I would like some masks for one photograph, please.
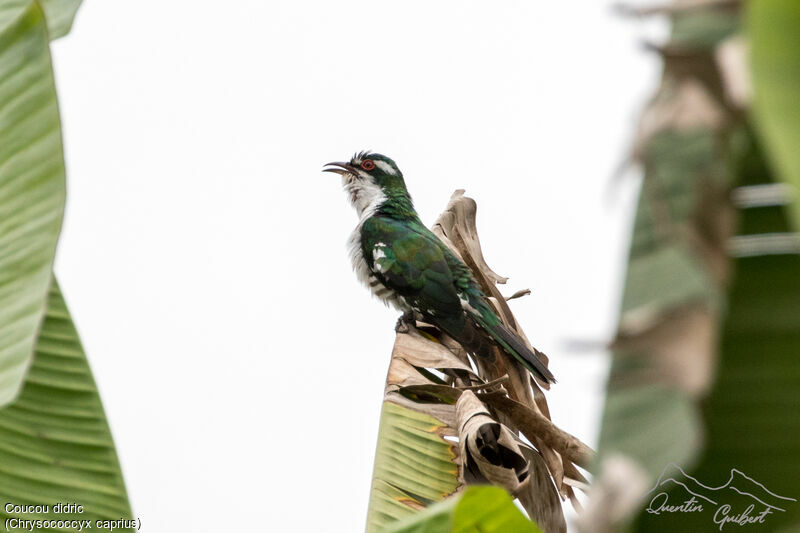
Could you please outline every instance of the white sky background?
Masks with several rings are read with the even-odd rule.
[[[239,530],[352,532],[363,530],[384,382],[398,314],[371,298],[352,273],[344,244],[356,220],[335,175],[320,173],[322,164],[370,147],[397,160],[423,220],[431,224],[457,187],[479,202],[478,225],[487,262],[499,273],[511,277],[506,293],[530,286],[534,294],[511,304],[532,342],[548,354],[559,383],[547,397],[556,424],[595,445],[608,357],[599,349],[575,352],[567,341],[606,342],[614,329],[637,185],[635,172],[614,183],[611,178],[629,148],[636,114],[659,78],[659,63],[639,47],[648,25],[614,16],[610,2],[450,1],[134,2],[85,0],[71,34],[53,45],[68,168],[68,210],[55,268],[91,361],[114,434],[134,511],[148,532]]]

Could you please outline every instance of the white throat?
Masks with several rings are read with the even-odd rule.
[[[365,173],[362,177],[356,177],[351,174],[344,174],[342,177],[343,185],[350,201],[362,222],[374,214],[377,209],[382,205],[386,198],[381,187],[375,183],[370,176]]]

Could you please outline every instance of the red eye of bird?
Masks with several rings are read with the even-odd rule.
[[[361,168],[365,170],[370,171],[374,169],[375,165],[374,161],[367,159],[368,160],[364,160],[361,164]]]

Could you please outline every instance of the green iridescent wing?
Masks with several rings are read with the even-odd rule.
[[[382,283],[402,296],[414,307],[423,313],[441,317],[452,316],[460,316],[462,312],[461,303],[457,289],[458,276],[454,276],[447,253],[436,237],[420,224],[415,224],[386,217],[376,216],[367,220],[362,227],[362,249],[365,260],[375,275]]]
[[[368,265],[378,280],[404,298],[417,311],[432,318],[435,325],[478,355],[491,355],[486,350],[486,334],[507,353],[544,381],[554,383],[555,379],[536,353],[527,347],[518,335],[503,325],[472,278],[467,267],[431,232],[416,220],[399,220],[388,217],[374,216],[366,221],[362,227],[362,251]],[[471,319],[467,320],[461,302],[468,303]]]

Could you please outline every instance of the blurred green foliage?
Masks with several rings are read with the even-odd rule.
[[[470,486],[463,491],[383,530],[387,533],[540,533],[539,528],[532,522],[528,520],[514,504],[510,495],[500,488],[492,486]]]

